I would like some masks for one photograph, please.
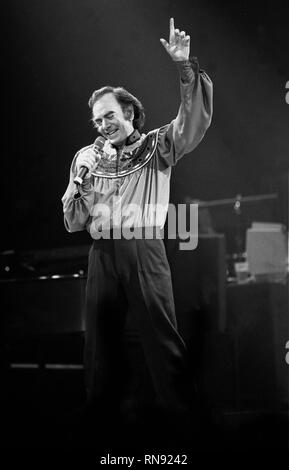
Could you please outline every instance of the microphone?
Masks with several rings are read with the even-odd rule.
[[[78,185],[80,185],[82,184],[85,177],[89,170],[86,166],[81,166],[76,177],[74,179],[74,183]],[[101,152],[104,146],[105,142],[105,141],[104,137],[100,136],[98,136],[93,145],[93,150],[97,153]]]

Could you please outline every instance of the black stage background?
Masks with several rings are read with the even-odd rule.
[[[171,254],[171,261],[175,268],[174,280],[182,327],[189,343],[198,332],[199,323],[187,319],[191,311],[202,311],[204,302],[194,303],[200,291],[205,299],[211,283],[213,296],[207,303],[204,365],[208,368],[201,379],[204,394],[217,412],[211,437],[203,442],[203,449],[283,448],[288,448],[287,412],[288,408],[288,368],[285,363],[285,339],[289,340],[287,316],[288,312],[288,293],[285,287],[264,285],[254,290],[237,290],[226,284],[225,250],[229,255],[244,247],[244,231],[254,221],[268,221],[288,224],[288,158],[289,100],[286,96],[286,84],[289,80],[288,2],[276,2],[187,0],[5,0],[3,12],[6,51],[4,75],[8,78],[8,87],[3,89],[2,102],[8,104],[3,118],[8,127],[3,137],[4,147],[1,166],[4,201],[2,205],[1,286],[4,303],[3,324],[4,330],[2,358],[5,372],[6,394],[1,406],[7,410],[5,447],[61,447],[61,438],[46,415],[58,416],[66,405],[66,411],[81,403],[83,396],[81,369],[65,370],[43,367],[49,363],[81,363],[81,321],[73,316],[73,325],[67,323],[67,311],[54,332],[50,327],[64,305],[81,309],[89,237],[87,233],[69,234],[64,230],[61,199],[66,188],[71,160],[78,149],[91,143],[96,137],[91,125],[87,101],[92,91],[106,84],[124,86],[141,100],[147,112],[146,131],[163,125],[175,117],[179,103],[178,75],[159,41],[159,37],[168,37],[168,19],[173,16],[177,25],[191,34],[191,51],[214,82],[214,113],[212,125],[198,148],[174,167],[171,185],[171,202],[180,203],[195,199],[209,201],[274,194],[275,198],[242,205],[241,217],[230,204],[212,206],[209,213],[214,232],[225,234],[201,245],[197,262],[192,254],[181,261]],[[76,274],[77,290],[70,277],[49,291],[49,279],[43,291],[32,277]],[[181,274],[191,280],[186,296],[196,279],[200,290],[187,306],[179,280]],[[243,375],[254,356],[260,358],[252,368],[248,378],[260,372],[259,385],[264,380],[264,397],[259,387]],[[146,382],[147,378],[137,352],[133,366],[140,381]],[[11,369],[11,363],[37,363],[38,369]],[[49,319],[54,303],[45,309],[41,300],[55,299],[55,317]],[[38,307],[47,329],[34,325]],[[62,298],[62,286],[74,292],[73,299]],[[6,281],[26,277],[28,289],[21,284]],[[263,363],[261,352],[254,349],[259,342],[264,343]],[[36,419],[38,412],[47,418]],[[242,321],[249,327],[249,337]],[[272,428],[278,430],[273,439]],[[138,346],[131,341],[132,350]],[[260,363],[267,366],[260,371]]]

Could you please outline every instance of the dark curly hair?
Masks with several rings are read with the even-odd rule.
[[[144,108],[141,102],[134,96],[122,87],[106,86],[94,91],[89,100],[88,105],[92,109],[97,100],[106,94],[113,93],[116,99],[122,108],[123,112],[132,106],[134,111],[133,128],[140,131],[143,127],[145,120],[145,113]]]

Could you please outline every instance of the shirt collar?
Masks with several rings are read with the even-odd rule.
[[[135,129],[132,134],[129,135],[126,140],[125,144],[126,146],[130,145],[140,139],[141,136],[140,135],[139,131],[136,129]]]
[[[121,148],[126,147],[134,143],[139,140],[141,136],[138,130],[136,128],[127,138],[123,144],[119,147],[112,144],[111,145],[112,148]]]
[[[136,128],[127,138],[121,147],[116,146],[110,143],[108,139],[105,142],[103,149],[104,153],[111,159],[115,159],[120,150],[124,158],[130,158],[134,150],[142,145],[143,141],[147,134],[140,134]]]

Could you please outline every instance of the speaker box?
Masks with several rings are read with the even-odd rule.
[[[228,287],[228,321],[227,330],[234,342],[234,365],[236,389],[236,409],[288,409],[288,366],[285,360],[286,351],[285,346],[288,339],[288,285],[279,283],[257,283],[246,285],[236,285]]]
[[[85,289],[86,279],[78,275],[66,275],[58,276],[46,276],[30,279],[18,279],[4,280],[0,282],[0,286],[4,327],[6,334],[12,335],[19,334],[25,335],[32,334],[68,333],[78,331],[83,331],[83,322]]]

